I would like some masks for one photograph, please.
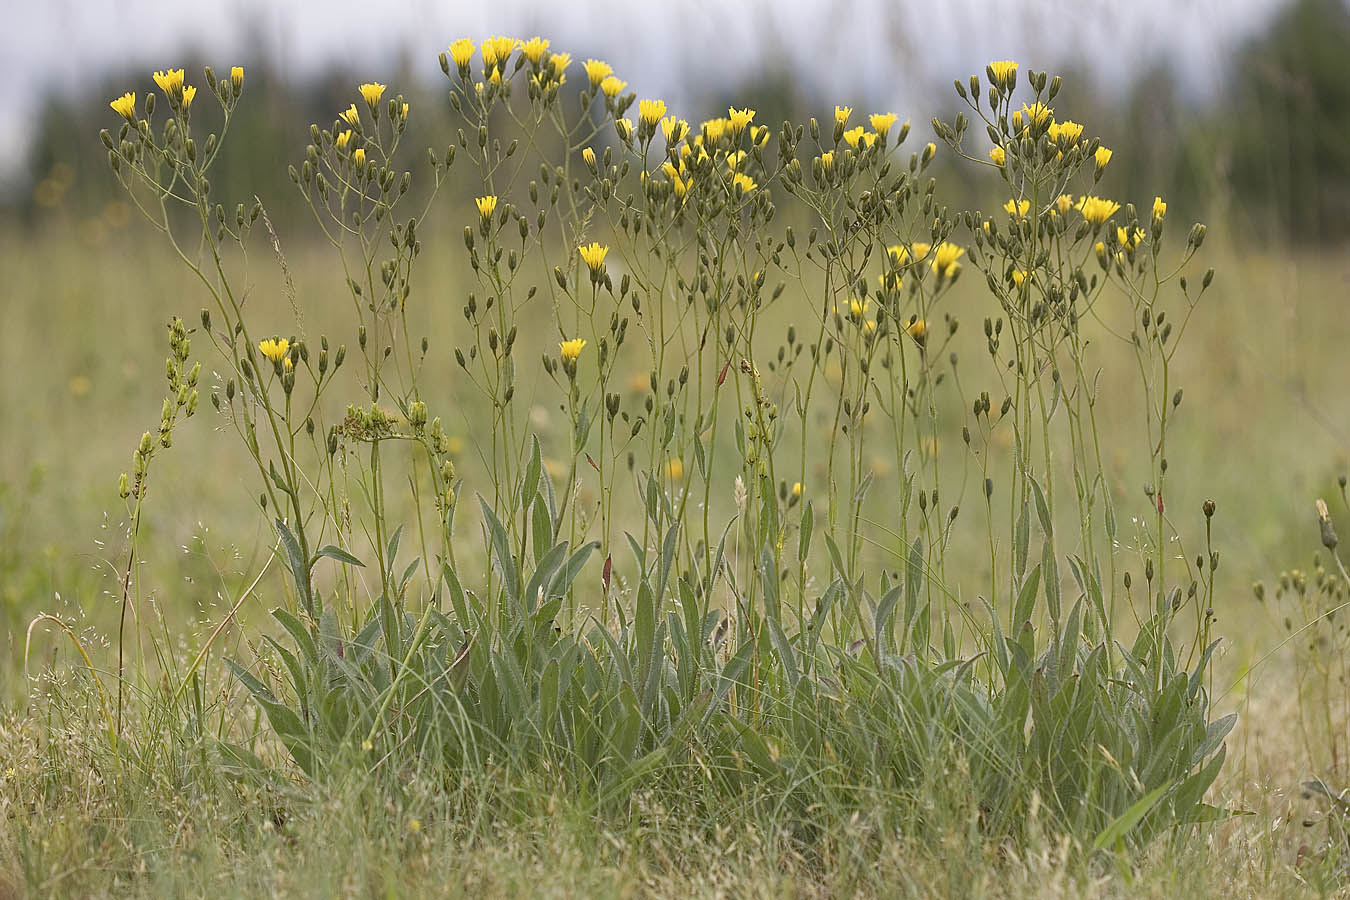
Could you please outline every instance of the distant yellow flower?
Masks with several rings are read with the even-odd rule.
[[[613,70],[610,65],[602,61],[594,59],[588,59],[585,64],[585,70],[592,86],[597,86],[608,76],[612,74]]]
[[[1084,196],[1076,204],[1077,208],[1082,214],[1085,220],[1094,225],[1100,225],[1104,223],[1121,208],[1116,202],[1094,196]]]
[[[832,173],[834,166],[834,151],[826,151],[819,157],[824,171],[827,176]]]
[[[1055,202],[1057,211],[1061,214],[1066,214],[1073,205],[1073,196],[1069,193],[1059,195]]]
[[[887,113],[883,114],[873,114],[869,117],[869,121],[873,129],[878,135],[884,139],[888,134],[890,129],[898,119],[897,115],[893,113]]]
[[[600,84],[601,91],[608,97],[612,99],[616,97],[626,88],[628,83],[611,75],[605,77]]]
[[[705,137],[707,141],[714,144],[720,141],[724,137],[729,126],[729,119],[719,117],[703,122],[700,129],[701,136]]]
[[[1015,285],[1020,288],[1028,278],[1029,274],[1027,270],[1016,270],[1016,269],[1011,272],[1011,278]]]
[[[584,339],[577,338],[560,342],[559,346],[561,358],[568,362],[575,362],[578,358],[581,352],[588,342]]]
[[[191,106],[197,90],[195,86],[185,86],[182,91],[182,104],[185,109],[189,108]]]
[[[348,129],[338,134],[335,139],[335,144],[338,149],[341,150],[346,148],[351,139],[352,133],[350,129]]]
[[[177,92],[181,90],[184,82],[184,70],[180,68],[163,71],[156,71],[153,76],[156,83],[165,94],[173,97],[177,97]]]
[[[747,157],[747,151],[740,150],[726,154],[726,163],[730,171],[734,172],[738,171],[742,168]]]
[[[1103,268],[1105,268],[1107,264],[1107,256],[1105,243],[1099,240],[1094,246],[1094,252]]]
[[[475,43],[467,38],[462,38],[449,45],[449,50],[453,61],[458,69],[467,68],[476,49]]]
[[[799,497],[803,494],[803,486],[802,482],[794,482],[791,489],[792,496]]]
[[[583,159],[587,164],[589,166],[596,166],[596,155],[592,147],[585,147],[582,152]]]
[[[666,106],[663,100],[658,99],[654,100],[644,99],[639,102],[639,120],[644,126],[653,131],[666,113]]]
[[[924,345],[926,341],[927,329],[926,322],[922,319],[916,319],[907,326],[906,331],[920,346]]]
[[[663,119],[661,123],[663,134],[668,145],[672,146],[679,143],[688,133],[689,127],[687,122],[672,115]]]
[[[125,118],[129,121],[134,121],[136,106],[136,94],[132,92],[128,92],[110,102],[110,107],[117,113]]]
[[[630,139],[633,131],[633,123],[628,117],[615,119],[615,129],[620,139],[626,141]]]
[[[1002,89],[1007,89],[1014,81],[1018,67],[1016,62],[1008,60],[989,62],[988,70],[995,85]]]
[[[1000,167],[1004,166],[1006,162],[1006,154],[1005,149],[999,146],[994,146],[989,152],[989,157],[994,164]]]
[[[837,126],[846,124],[853,111],[851,107],[845,106],[836,106],[834,112],[835,122]]]
[[[354,152],[353,157],[355,164],[359,167],[364,165],[366,161],[366,152],[364,148],[357,148]]]
[[[963,248],[949,242],[943,242],[936,247],[932,268],[941,276],[952,276],[959,270],[958,258],[965,252]]]
[[[1005,203],[1003,208],[1011,215],[1015,217],[1024,217],[1029,210],[1030,205],[1030,201],[1025,199],[1018,201],[1011,199]]]
[[[488,195],[476,198],[475,202],[480,215],[484,219],[490,219],[494,213],[498,202],[498,197],[495,195]]]
[[[1165,217],[1167,210],[1167,203],[1159,196],[1155,196],[1152,207],[1152,217],[1155,222],[1161,222]]]
[[[729,109],[729,116],[730,128],[733,135],[739,135],[750,123],[756,114],[755,110],[747,107],[739,110],[733,107]]]
[[[742,194],[748,194],[759,186],[748,176],[743,173],[736,173],[732,180],[733,189],[739,189]]]
[[[351,104],[348,109],[340,113],[340,118],[350,125],[355,126],[359,125],[359,114],[354,104]]]
[[[1021,112],[1030,124],[1037,126],[1043,125],[1053,114],[1053,109],[1039,101],[1030,106],[1023,104]]]
[[[532,64],[537,66],[540,62],[544,51],[548,49],[550,41],[536,36],[525,42],[521,46],[521,50],[523,54]]]
[[[857,148],[861,139],[865,129],[861,126],[857,126],[843,132],[843,138],[850,147]]]
[[[402,118],[406,120],[408,118],[410,107],[409,103],[403,101],[400,112]]]
[[[230,81],[235,92],[239,92],[242,88],[244,77],[244,67],[240,66],[232,66],[230,74]]]
[[[383,93],[386,89],[386,85],[372,82],[359,85],[359,92],[369,107],[373,110],[381,98]]]
[[[1112,156],[1112,151],[1103,145],[1100,145],[1095,153],[1095,162],[1097,170],[1103,170],[1109,162]]]
[[[485,66],[490,69],[501,70],[505,65],[511,53],[516,47],[519,42],[514,39],[500,36],[493,36],[484,41],[481,50]]]
[[[869,310],[870,306],[870,299],[860,299],[853,296],[850,300],[850,306],[849,311],[850,317],[856,321],[865,317]]]
[[[257,346],[264,356],[275,364],[279,364],[287,355],[290,345],[288,338],[274,339],[261,340]]]
[[[591,244],[579,247],[578,252],[593,274],[597,274],[603,271],[605,266],[605,259],[610,248],[593,241]]]
[[[869,337],[873,336],[876,332],[877,324],[874,320],[868,320],[862,323],[862,329],[865,335]]]
[[[1129,232],[1125,227],[1117,227],[1117,239],[1122,246],[1127,249],[1135,249],[1146,237],[1145,233],[1140,229],[1135,229],[1133,233]]]
[[[671,180],[673,191],[677,199],[683,201],[686,197],[689,190],[692,185],[692,177],[682,177],[677,174],[671,175]]]
[[[1066,120],[1062,122],[1052,122],[1047,132],[1051,140],[1057,143],[1061,141],[1068,143],[1076,143],[1082,135],[1083,128],[1081,124]]]
[[[559,53],[550,55],[550,65],[555,76],[561,80],[567,67],[570,65],[572,58],[570,53]]]

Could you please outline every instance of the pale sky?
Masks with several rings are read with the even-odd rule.
[[[452,0],[176,0],[0,0],[6,27],[0,30],[0,77],[6,85],[8,115],[0,118],[0,161],[21,158],[28,123],[48,87],[68,91],[84,77],[128,64],[148,70],[180,66],[186,48],[200,48],[220,72],[241,59],[270,66],[282,77],[302,77],[341,61],[357,81],[386,79],[400,50],[427,79],[441,78],[435,56],[457,37],[497,34],[549,37],[556,49],[605,58],[640,96],[661,96],[676,109],[723,78],[734,84],[780,57],[810,70],[804,81],[817,84],[823,100],[871,98],[920,125],[932,109],[923,105],[924,92],[980,70],[988,60],[1009,58],[1036,69],[1081,62],[1107,84],[1128,82],[1129,74],[1168,58],[1182,76],[1187,90],[1201,94],[1217,86],[1230,50],[1267,22],[1286,0],[840,0],[722,0],[598,0],[558,3],[500,0],[469,4]]]

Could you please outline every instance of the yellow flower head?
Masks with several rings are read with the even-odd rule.
[[[1135,229],[1132,234],[1123,227],[1117,227],[1117,237],[1122,246],[1127,249],[1135,249],[1146,237],[1145,233],[1140,229]]]
[[[753,119],[756,113],[754,109],[749,108],[739,109],[733,107],[729,109],[729,119],[731,132],[735,135],[739,135],[750,123]]]
[[[1086,220],[1094,225],[1100,225],[1104,223],[1120,209],[1120,205],[1113,201],[1093,196],[1084,196],[1077,202],[1076,206]]]
[[[359,92],[369,107],[373,110],[381,98],[383,93],[386,89],[386,85],[372,82],[359,85]]]
[[[364,165],[366,161],[366,152],[364,148],[357,148],[354,152],[353,157],[355,164],[359,167]]]
[[[197,90],[195,86],[185,86],[182,91],[182,99],[183,107],[186,109],[191,106]]]
[[[658,99],[654,100],[644,99],[639,102],[639,121],[649,129],[654,130],[657,125],[666,113],[666,106],[663,100]]]
[[[743,150],[739,150],[734,152],[728,153],[725,160],[729,170],[733,172],[739,171],[743,166],[748,154]]]
[[[987,69],[987,73],[995,85],[1001,89],[1007,90],[1014,84],[1018,66],[1016,62],[1008,60],[989,62]]]
[[[610,248],[593,241],[591,244],[579,247],[578,251],[581,257],[593,273],[598,273],[604,270],[606,256]]]
[[[906,331],[920,346],[924,345],[926,341],[927,329],[926,322],[922,319],[916,319],[907,326]]]
[[[403,102],[400,110],[401,118],[405,120],[408,118],[410,107],[409,103]]]
[[[560,342],[559,346],[561,358],[568,362],[575,362],[588,342],[584,339],[577,338]]]
[[[834,151],[825,151],[820,157],[822,167],[826,175],[832,173],[834,166]]]
[[[862,329],[865,335],[869,337],[873,336],[875,334],[877,327],[877,323],[872,320],[868,320],[862,323]]]
[[[174,97],[181,91],[184,81],[184,70],[180,68],[166,71],[156,71],[153,76],[156,83],[165,94]]]
[[[558,53],[550,55],[550,65],[554,74],[562,82],[565,71],[571,62],[572,58],[570,53]]]
[[[939,275],[948,276],[954,275],[959,269],[958,258],[965,252],[963,248],[949,242],[943,242],[936,247],[932,267]],[[914,245],[917,253],[918,245]]]
[[[605,77],[600,84],[601,91],[608,97],[612,99],[616,97],[626,88],[628,83],[612,75]]]
[[[239,92],[242,88],[244,77],[244,67],[240,66],[232,66],[230,73],[230,81],[235,92]]]
[[[759,186],[748,176],[743,173],[736,173],[732,180],[733,190],[739,189],[740,193],[744,194],[748,194]]]
[[[676,457],[669,460],[666,465],[666,470],[667,474],[671,480],[678,480],[682,479],[684,472],[683,462],[680,458]]]
[[[1159,196],[1155,196],[1152,207],[1152,217],[1155,222],[1161,222],[1165,217],[1167,210],[1167,203]]]
[[[359,123],[359,114],[354,104],[351,104],[348,109],[340,113],[340,118],[352,126],[357,126]]]
[[[1025,199],[1018,201],[1011,199],[1005,203],[1003,208],[1013,217],[1024,217],[1028,212],[1030,205],[1030,201]]]
[[[615,124],[616,134],[624,141],[628,141],[631,137],[633,130],[633,123],[628,117],[615,119]]]
[[[849,311],[850,317],[856,321],[864,318],[868,312],[870,307],[870,299],[860,299],[856,297],[851,297]]]
[[[258,347],[264,356],[275,364],[279,364],[287,355],[290,345],[289,340],[285,338],[273,339],[260,340]]]
[[[481,51],[486,68],[497,70],[503,69],[511,53],[515,49],[519,42],[514,39],[500,36],[493,36],[484,41]]]
[[[479,213],[483,219],[490,219],[494,213],[498,202],[498,197],[495,195],[488,195],[474,199]]]
[[[335,145],[340,150],[345,149],[350,142],[352,134],[351,130],[345,130],[338,134],[335,139]]]
[[[582,152],[583,159],[587,164],[587,165],[592,167],[596,165],[596,155],[592,147],[585,147]]]
[[[729,126],[729,120],[725,118],[715,118],[706,121],[702,124],[700,129],[701,135],[709,142],[714,144],[720,141],[724,137]]]
[[[1112,156],[1112,151],[1103,145],[1100,145],[1094,155],[1096,167],[1099,171],[1105,168]]]
[[[886,113],[884,114],[873,114],[869,117],[869,121],[875,133],[884,139],[888,134],[890,129],[898,119],[897,115],[893,113]]]
[[[449,51],[457,69],[464,69],[468,67],[476,48],[475,44],[471,39],[462,38],[449,45]]]
[[[889,246],[887,251],[892,264],[897,267],[903,265],[909,258],[909,251],[905,246],[897,244]]]
[[[852,108],[847,106],[836,106],[834,112],[835,122],[837,126],[846,124],[852,113]]]
[[[663,119],[661,123],[662,131],[668,146],[673,146],[677,144],[687,135],[689,128],[687,121],[679,119],[672,115]]]
[[[1071,144],[1077,142],[1082,134],[1083,128],[1081,124],[1067,120],[1060,122],[1056,121],[1051,123],[1047,132],[1051,140],[1057,143],[1061,142]]]
[[[136,105],[136,94],[132,92],[128,92],[110,102],[110,107],[117,113],[130,121],[134,120]]]
[[[858,126],[844,131],[843,138],[848,145],[853,148],[857,148],[865,130],[862,126]]]
[[[537,66],[541,61],[544,51],[548,49],[550,41],[536,36],[525,42],[521,46],[521,50],[524,56],[529,60],[531,64]]]
[[[799,497],[803,494],[803,484],[800,482],[794,482],[791,489],[792,496]]]
[[[989,152],[989,157],[994,164],[1000,167],[1004,166],[1006,162],[1006,153],[1003,147],[999,146],[994,146]]]
[[[1016,269],[1011,271],[1011,278],[1015,285],[1020,288],[1026,281],[1029,275],[1028,270],[1018,270]]]
[[[602,61],[594,59],[588,59],[585,64],[585,70],[592,86],[597,86],[607,77],[612,74],[613,70],[610,65]]]
[[[1042,102],[1039,101],[1030,106],[1023,104],[1021,113],[1031,125],[1038,126],[1044,125],[1048,119],[1050,119],[1054,110]]]
[[[1056,210],[1061,214],[1066,214],[1073,205],[1073,198],[1071,194],[1067,193],[1060,195],[1055,202]]]

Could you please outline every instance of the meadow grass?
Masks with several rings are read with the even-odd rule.
[[[1,859],[13,890],[37,893],[585,893],[980,895],[1336,891],[1343,873],[1344,819],[1299,796],[1300,779],[1344,776],[1344,622],[1322,617],[1344,597],[1335,560],[1275,578],[1318,546],[1312,494],[1333,496],[1345,402],[1325,373],[1344,339],[1320,326],[1347,274],[1337,263],[1204,243],[1202,258],[1222,271],[1213,295],[1159,288],[1205,237],[1157,211],[1056,203],[1063,190],[1092,191],[1109,166],[1089,137],[1041,112],[1057,90],[1034,72],[1016,101],[1007,67],[990,67],[986,111],[1004,157],[984,163],[1012,196],[1003,214],[948,213],[923,173],[937,146],[901,152],[902,126],[882,118],[854,132],[848,110],[801,130],[763,131],[746,109],[692,130],[577,62],[566,90],[585,94],[578,118],[545,46],[485,43],[484,64],[448,55],[459,161],[435,149],[429,177],[478,196],[433,213],[426,190],[405,195],[395,149],[407,111],[374,83],[313,143],[294,174],[335,243],[273,235],[261,209],[213,207],[204,172],[217,142],[186,130],[213,93],[227,124],[243,75],[185,96],[181,74],[156,73],[173,126],[140,126],[139,106],[113,103],[129,126],[106,140],[137,202],[185,247],[183,257],[128,229],[71,265],[70,232],[23,236],[29,261],[8,291],[52,301],[16,305],[6,345],[26,379],[7,383],[3,411],[17,447],[6,462],[11,694]],[[960,119],[934,128],[957,156],[973,143]],[[162,405],[163,321],[170,321],[169,395]],[[1222,769],[1223,716],[1243,712]],[[368,197],[334,218],[324,209],[343,193]],[[115,513],[116,473],[136,447]],[[1210,638],[1236,638],[1211,658]]]

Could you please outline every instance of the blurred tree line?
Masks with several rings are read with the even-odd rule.
[[[1199,107],[1184,97],[1177,76],[1159,67],[1138,78],[1124,96],[1095,91],[1089,72],[1066,72],[1066,90],[1055,103],[1116,151],[1103,192],[1144,203],[1160,192],[1178,214],[1226,223],[1232,232],[1256,240],[1342,241],[1350,237],[1350,76],[1346,64],[1350,46],[1350,7],[1342,0],[1296,0],[1236,54],[1219,94]],[[212,176],[218,199],[231,204],[260,196],[280,229],[300,224],[310,214],[288,177],[285,163],[302,160],[310,122],[328,125],[356,96],[349,74],[335,71],[303,84],[269,81],[267,64],[247,65],[246,98],[232,123],[228,144]],[[151,84],[147,72],[128,72],[106,79],[97,91],[77,99],[47,103],[29,157],[27,186],[6,198],[0,216],[33,225],[59,208],[96,229],[120,227],[129,217],[96,136],[101,127],[116,131],[118,122],[106,104],[132,84],[141,96]],[[707,113],[714,116],[731,102],[754,106],[765,124],[805,120],[815,109],[801,77],[785,69],[708,98]],[[390,85],[409,86],[414,112],[405,142],[416,151],[454,141],[442,87],[428,87],[405,63],[403,72],[390,76]],[[948,201],[977,203],[992,184],[938,175],[945,188],[970,196],[948,196]],[[917,147],[930,138],[927,123],[915,119],[909,145]],[[417,177],[422,161],[411,154],[405,158]],[[200,68],[189,71],[189,81],[200,81]],[[198,105],[207,107],[212,99],[202,94]],[[216,125],[213,110],[202,117]]]

